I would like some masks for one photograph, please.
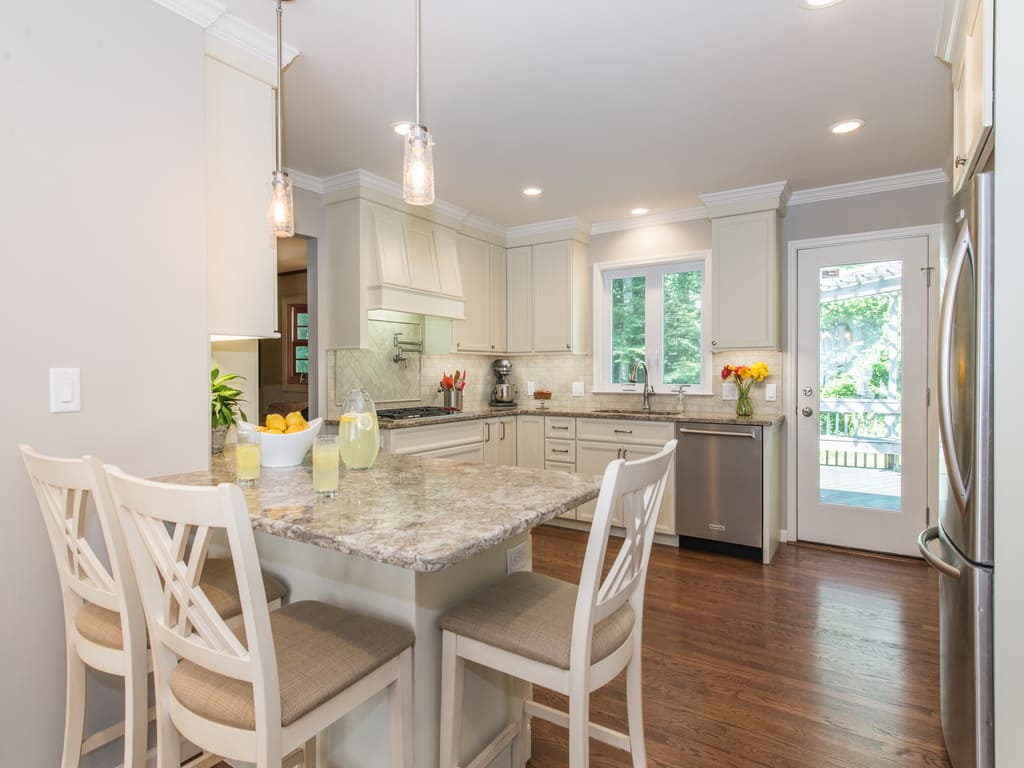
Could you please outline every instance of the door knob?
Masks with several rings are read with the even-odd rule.
[[[801,409],[802,416],[809,417],[813,414],[813,408],[806,406]]]

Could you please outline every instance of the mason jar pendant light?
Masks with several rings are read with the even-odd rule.
[[[421,123],[420,66],[420,0],[416,0],[416,49],[416,121],[409,129],[405,139],[403,174],[403,200],[410,205],[431,205],[434,201],[434,173],[432,153],[432,138],[426,126]]]
[[[277,32],[277,72],[275,102],[275,168],[272,175],[272,193],[269,214],[273,233],[279,238],[294,236],[294,217],[292,184],[283,167],[283,157],[282,74],[282,0],[276,0]]]

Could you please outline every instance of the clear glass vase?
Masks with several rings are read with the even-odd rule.
[[[753,408],[750,396],[750,386],[749,383],[745,386],[741,384],[738,387],[738,397],[736,407],[736,417],[749,417],[753,416]]]

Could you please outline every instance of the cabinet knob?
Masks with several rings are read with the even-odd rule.
[[[717,346],[717,340],[712,340],[711,342],[712,346]]]
[[[571,344],[567,344],[565,345],[567,350],[571,349]]]
[[[495,345],[491,344],[493,345],[490,345],[492,350],[495,349]]]
[[[957,155],[955,158],[955,167],[960,167],[966,165],[968,161],[968,157],[964,155]]]

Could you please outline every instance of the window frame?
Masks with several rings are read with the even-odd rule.
[[[655,394],[677,394],[679,385],[663,383],[661,365],[663,325],[664,319],[661,277],[667,272],[698,269],[702,272],[701,319],[702,359],[702,385],[686,387],[687,394],[713,395],[713,365],[710,344],[711,302],[711,250],[692,252],[640,259],[598,263],[594,265],[594,319],[593,392],[598,393],[642,393],[642,384],[619,384],[611,382],[611,342],[612,334],[611,281],[616,278],[644,275],[647,279],[649,288],[652,275],[658,277],[655,305],[645,301],[647,328],[645,335],[647,352],[645,356]],[[657,311],[656,328],[651,329],[651,313]],[[651,351],[653,342],[657,342],[657,351]],[[651,291],[645,290],[646,297],[652,296]]]
[[[297,338],[297,314],[309,314],[308,303],[304,297],[293,297],[283,300],[286,335],[284,339],[283,352],[284,375],[283,388],[287,391],[295,391],[304,390],[308,387],[309,373],[302,374],[294,372],[297,357],[296,350],[300,346],[309,349],[309,339],[301,340]]]

